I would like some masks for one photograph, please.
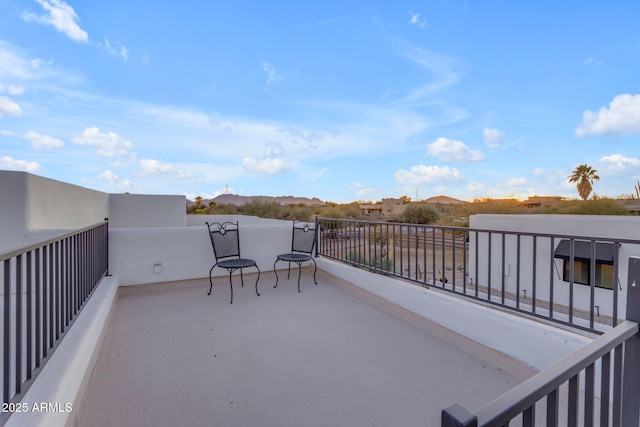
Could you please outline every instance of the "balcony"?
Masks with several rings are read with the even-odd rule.
[[[83,300],[81,309],[68,311],[69,320],[50,309],[37,324],[56,313],[43,330],[61,327],[59,337],[41,346],[52,350],[37,364],[29,333],[38,327],[17,319],[37,318],[23,309],[34,290],[21,285],[45,258],[40,253],[29,268],[23,254],[4,261],[2,269],[5,280],[3,327],[5,331],[3,361],[5,404],[28,411],[2,415],[5,425],[335,425],[441,425],[442,410],[457,402],[485,417],[494,402],[543,373],[607,336],[613,325],[571,325],[567,318],[543,319],[516,300],[500,305],[507,283],[498,294],[467,291],[465,279],[456,285],[464,292],[453,293],[453,283],[440,281],[433,271],[418,278],[417,268],[398,266],[399,276],[371,268],[358,268],[338,260],[343,253],[326,245],[351,245],[354,240],[341,238],[321,241],[317,286],[305,268],[299,294],[294,279],[282,280],[275,290],[272,269],[276,254],[289,250],[290,223],[246,217],[183,217],[183,199],[172,196],[91,195],[102,208],[73,215],[55,215],[46,229],[47,221],[36,214],[24,214],[25,222],[10,229],[23,241],[10,250],[56,235],[66,235],[68,230],[109,217],[108,271],[84,299],[79,291],[56,288],[56,279],[65,284],[78,261],[56,261],[74,250],[74,243],[53,243],[52,249],[42,249],[53,266],[52,280],[43,272],[38,273],[53,291],[43,298],[46,302],[69,301],[60,312]],[[212,252],[203,224],[206,219],[240,220],[242,253],[257,260],[263,273],[258,286],[262,296],[256,296],[252,286],[241,287],[234,276],[234,303],[230,306],[227,271],[218,271],[211,296],[206,295]],[[559,419],[589,420],[588,411],[578,413],[572,402],[579,395],[583,406],[612,408],[603,414],[615,422],[622,398],[616,396],[620,374],[612,373],[613,392],[602,394],[599,382],[609,384],[609,377],[598,377],[595,394],[588,370],[568,382],[569,394],[558,393]],[[620,297],[607,304],[625,329],[623,340],[637,331],[637,324],[628,327],[623,302],[630,298],[633,271],[620,268],[624,289]],[[512,252],[504,245],[491,247],[504,266]],[[70,204],[77,189],[58,183],[44,183],[71,194],[64,200]],[[37,178],[28,175],[24,198],[42,199],[28,184]],[[631,238],[621,254],[633,257]],[[165,207],[148,215],[150,202]],[[516,418],[527,426],[531,411]],[[494,238],[475,237],[481,246]],[[35,410],[33,405],[45,403],[44,411]],[[411,252],[410,260],[427,256]],[[625,369],[625,378],[635,378],[634,373]],[[545,404],[534,407],[533,412],[544,411]],[[477,259],[464,252],[467,262]],[[17,270],[24,272],[18,279],[12,273]],[[633,387],[634,381],[625,381],[624,387]],[[20,226],[29,232],[16,234]],[[624,353],[615,351],[616,361]]]
[[[102,347],[76,416],[77,425],[220,425],[253,426],[348,425],[439,425],[440,410],[457,400],[473,408],[482,406],[533,374],[535,370],[477,342],[461,336],[337,277],[320,268],[316,287],[308,270],[303,273],[301,294],[297,292],[296,279],[282,280],[274,290],[275,277],[272,273],[262,274],[259,285],[261,296],[257,297],[252,286],[234,287],[234,304],[229,304],[229,287],[226,276],[217,279],[211,296],[206,295],[209,284],[207,279],[135,287],[122,290],[113,309]],[[256,277],[246,275],[247,284]]]

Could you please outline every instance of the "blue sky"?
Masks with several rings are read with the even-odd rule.
[[[304,196],[342,203],[405,196],[421,199],[442,194],[462,199],[556,195],[578,198],[577,189],[566,180],[578,163],[596,168],[601,179],[593,185],[597,195],[614,197],[632,193],[640,175],[640,2],[632,0],[610,2],[586,0],[524,1],[274,1],[124,1],[0,0],[0,169],[19,170],[108,192],[199,195],[207,199],[227,191],[241,195]]]

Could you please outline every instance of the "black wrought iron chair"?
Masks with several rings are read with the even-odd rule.
[[[276,283],[274,287],[276,289],[278,282],[278,277],[276,267],[277,261],[284,261],[289,263],[288,274],[288,280],[290,276],[290,270],[292,262],[297,264],[299,268],[298,281],[298,292],[300,292],[300,284],[301,268],[303,263],[310,260],[314,263],[314,281],[317,286],[316,274],[317,265],[312,256],[312,252],[316,241],[316,232],[315,223],[303,222],[297,222],[293,221],[292,245],[290,253],[282,254],[278,255],[274,265],[274,272],[276,276]]]
[[[210,287],[208,294],[210,296],[212,289],[212,279],[211,275],[213,270],[216,266],[227,269],[229,273],[229,280],[231,291],[231,304],[233,301],[233,296],[232,273],[240,268],[241,281],[243,287],[244,286],[242,269],[249,267],[255,267],[258,271],[258,275],[255,286],[256,294],[260,296],[257,287],[260,275],[260,271],[255,261],[250,259],[240,258],[239,230],[238,223],[227,222],[221,223],[214,222],[210,224],[206,222],[213,249],[216,262],[211,268],[209,273]]]

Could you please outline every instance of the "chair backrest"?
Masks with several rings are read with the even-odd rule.
[[[297,252],[311,254],[316,240],[316,234],[315,223],[303,222],[294,222],[293,225],[292,248],[292,252]]]
[[[231,257],[240,257],[239,234],[239,230],[238,223],[227,222],[221,223],[214,222],[210,224],[206,222],[209,230],[209,234],[214,252],[215,260]]]

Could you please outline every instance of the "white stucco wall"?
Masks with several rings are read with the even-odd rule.
[[[0,171],[0,216],[2,219],[0,222],[0,252],[7,251],[16,247],[22,246],[25,235],[28,234],[27,223],[25,214],[27,202],[27,186],[26,173],[6,171]]]
[[[475,215],[470,217],[470,229],[476,229],[551,234],[563,236],[580,236],[602,238],[640,240],[640,217],[568,215]],[[552,248],[550,238],[538,237],[536,245],[536,298],[548,301],[550,297],[551,283],[553,283],[553,296],[556,303],[568,305],[569,297],[569,283],[562,281],[563,267],[563,260],[553,258],[553,252],[562,239],[555,237]],[[470,255],[470,279],[474,283],[479,279],[481,284],[486,283],[490,267],[492,288],[500,288],[502,284],[502,234],[492,234],[491,255],[489,260],[488,234],[480,235],[478,241],[478,270],[475,261],[475,234],[471,233],[469,245]],[[524,289],[531,302],[533,274],[533,237],[522,236],[520,243],[520,297]],[[628,261],[630,256],[640,256],[640,245],[622,243],[619,248],[619,256],[618,315],[623,318],[625,311]],[[505,238],[505,286],[507,291],[515,294],[517,283],[517,236],[508,234]],[[600,315],[613,315],[613,305],[612,290],[595,288],[595,304],[599,306]],[[577,309],[590,310],[590,287],[574,283],[574,304]]]
[[[69,230],[80,228],[101,222],[108,216],[108,194],[101,192],[23,172],[11,171],[0,171],[0,237],[0,252],[11,250],[62,234]]]
[[[176,227],[185,226],[186,204],[186,197],[181,195],[151,195],[129,194],[109,194],[109,225],[111,229],[122,228],[170,227]]]
[[[114,229],[110,230],[110,273],[118,276],[122,286],[209,277],[209,271],[215,262],[214,256],[205,221],[218,222],[229,220],[238,221],[240,228],[240,245],[242,257],[254,259],[261,271],[271,271],[275,260],[278,254],[291,251],[292,226],[290,221],[266,220],[253,217],[239,216],[204,216],[196,215],[197,219],[191,219],[189,227],[157,227]],[[228,271],[217,267],[213,272],[214,276],[227,275]],[[247,269],[245,273],[252,273],[255,269]],[[282,262],[279,267],[287,267]]]

